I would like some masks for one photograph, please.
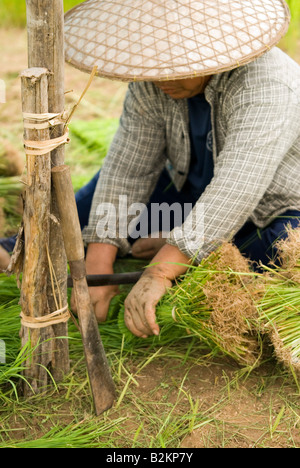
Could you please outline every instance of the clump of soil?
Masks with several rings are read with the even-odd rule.
[[[0,139],[0,176],[9,177],[21,175],[24,169],[24,159],[19,151],[10,143],[4,139]]]
[[[257,286],[254,275],[247,260],[233,244],[226,243],[222,245],[214,265],[216,272],[204,286],[204,292],[206,296],[208,304],[211,309],[211,325],[215,333],[221,337],[223,347],[226,351],[231,352],[239,351],[239,358],[247,364],[252,365],[257,361],[261,353],[257,331],[258,312],[254,301],[254,297],[257,293]]]

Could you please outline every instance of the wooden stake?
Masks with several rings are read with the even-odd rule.
[[[25,239],[25,252],[21,294],[21,305],[23,314],[28,317],[40,317],[49,314],[47,295],[48,262],[47,255],[47,248],[49,241],[50,209],[50,186],[51,174],[50,153],[40,156],[27,156],[27,180],[25,194],[25,202],[23,219]],[[52,346],[51,341],[45,341],[54,336],[51,327],[30,330],[22,326],[21,337],[23,346],[30,341],[31,348],[35,350],[27,364],[28,368],[24,371],[24,375],[35,392],[47,385],[49,375],[46,370],[50,365],[52,358]],[[24,71],[21,75],[23,112],[37,114],[48,113],[48,70],[43,68],[32,68]],[[38,141],[49,140],[49,129],[40,130],[24,129],[25,140],[34,140]],[[30,387],[25,384],[24,389],[25,394],[31,393]],[[31,123],[37,123],[32,118]]]
[[[69,263],[77,306],[77,310],[90,382],[93,395],[95,409],[97,416],[112,406],[115,396],[115,390],[99,332],[98,326],[91,303],[86,278],[85,261],[84,259],[85,255],[77,209],[70,173],[69,167],[65,166],[52,168],[52,175],[58,203],[60,217],[66,252]]]
[[[63,0],[26,0],[28,41],[28,67],[45,67],[49,70],[48,93],[48,113],[63,113],[65,104],[64,95],[64,15]],[[60,225],[54,221],[58,218],[58,209],[54,191],[52,191],[51,202],[51,215],[49,249],[52,262],[62,296],[63,305],[67,305],[67,262]],[[67,324],[63,323],[53,326],[53,330],[56,337],[55,351],[51,371],[55,380],[59,382],[69,370],[69,356],[68,339],[59,339],[68,335]],[[65,147],[61,146],[51,153],[51,166],[63,165],[64,161]],[[55,295],[58,291],[53,294],[52,285],[48,282],[48,298],[50,310],[55,310]],[[50,138],[60,137],[63,133],[63,124],[54,128],[50,133]]]

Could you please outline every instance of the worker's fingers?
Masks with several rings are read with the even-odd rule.
[[[141,303],[138,301],[136,296],[129,295],[126,299],[124,304],[125,306],[125,324],[128,320],[128,328],[136,335],[146,337],[153,334],[151,328],[148,323],[145,317],[144,308],[146,304],[146,300]]]
[[[132,253],[133,257],[138,258],[152,259],[166,242],[166,237],[153,238],[149,237],[147,238],[141,238],[136,241],[132,246]],[[162,233],[159,234],[162,236]]]
[[[144,275],[141,278],[131,290],[125,301],[125,323],[129,330],[134,334],[138,336],[142,336],[159,335],[160,330],[158,325],[156,322],[156,307],[159,301],[166,291],[166,283],[164,278],[157,277],[153,277],[149,275]]]
[[[118,286],[103,286],[97,287],[89,288],[91,303],[93,307],[96,318],[98,322],[103,322],[106,320],[109,309],[110,303],[113,297],[119,294],[119,290]],[[75,294],[73,289],[71,296],[70,305],[71,309],[74,313],[78,313],[76,299]]]
[[[110,300],[106,300],[104,301],[100,301],[95,304],[94,305],[94,311],[97,321],[100,323],[105,321],[107,317],[109,309]]]
[[[146,337],[152,334],[151,330],[148,326],[147,322],[143,317],[143,313],[142,308],[139,303],[139,288],[137,287],[132,290],[125,300],[124,305],[125,308],[124,315],[125,324],[130,331],[137,336],[142,337]]]
[[[152,331],[153,334],[155,335],[159,335],[160,331],[160,329],[157,323],[156,322],[156,307],[157,303],[156,303],[152,306],[148,306],[148,307],[145,311],[145,318],[148,325]]]
[[[110,303],[113,297],[120,293],[118,286],[100,286],[102,287],[89,288],[91,300],[94,310],[95,315],[98,322],[103,322],[106,320],[109,309]]]
[[[125,301],[125,310],[124,315],[125,323],[127,327],[131,332],[137,336],[145,338],[154,334],[157,335],[159,334],[159,327],[156,322],[155,313],[155,307],[150,306],[146,303],[139,304],[136,302]]]
[[[132,313],[132,309],[129,309],[131,308],[127,306],[125,307],[124,316],[124,320],[127,327],[132,333],[138,337],[145,338],[147,338],[151,332],[149,329],[143,330],[142,322],[137,318],[136,313]]]

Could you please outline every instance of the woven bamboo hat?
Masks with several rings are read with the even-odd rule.
[[[65,26],[66,61],[80,70],[90,72],[97,65],[99,76],[126,81],[146,81],[188,78],[214,74],[232,69],[250,62],[266,52],[284,36],[289,26],[290,14],[288,7],[284,0],[117,0],[88,0],[66,13]]]

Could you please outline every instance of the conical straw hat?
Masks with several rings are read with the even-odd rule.
[[[65,26],[66,61],[82,71],[91,72],[94,66],[98,67],[98,76],[125,81],[147,81],[189,78],[214,74],[232,69],[250,62],[266,52],[280,40],[287,31],[290,19],[290,12],[284,0],[206,0],[199,1],[186,0],[88,0],[66,13]]]

